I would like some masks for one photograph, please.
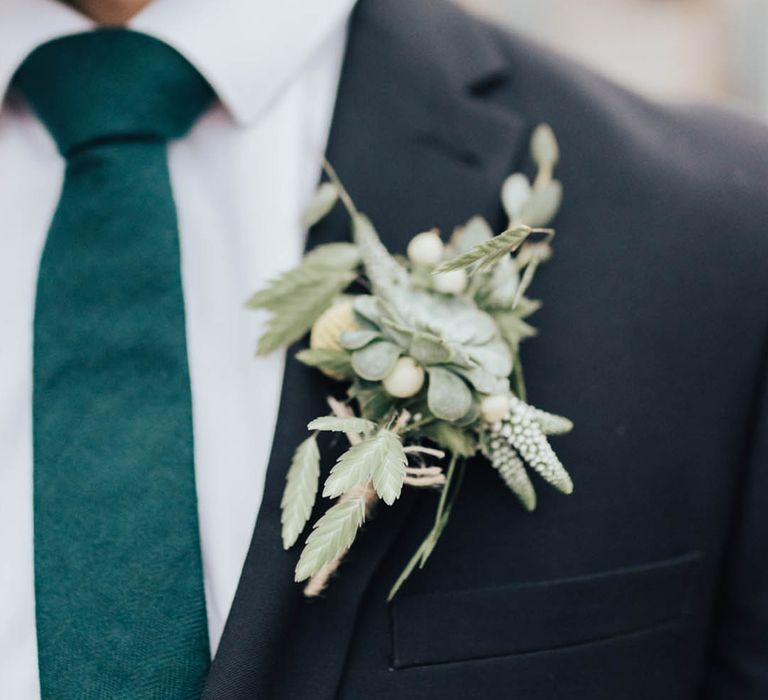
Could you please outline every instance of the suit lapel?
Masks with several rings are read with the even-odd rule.
[[[351,20],[347,50],[327,153],[359,208],[371,217],[390,249],[402,252],[411,235],[436,225],[447,231],[479,212],[499,224],[498,189],[519,155],[525,128],[521,118],[489,97],[509,88],[504,61],[487,39],[443,36],[432,15],[410,0],[361,0]],[[364,528],[326,594],[308,602],[292,579],[299,546],[286,553],[281,547],[279,506],[286,471],[296,444],[306,435],[306,423],[327,412],[326,395],[343,393],[316,372],[295,362],[293,348],[287,360],[281,402],[262,504],[239,585],[203,697],[208,700],[315,698],[325,700],[335,696],[361,599],[418,496],[407,489],[395,507],[380,506],[375,517]],[[349,238],[348,222],[340,206],[310,233],[309,246]],[[323,445],[323,476],[327,473],[342,445]],[[427,51],[421,42],[429,35],[440,37]],[[469,41],[464,53],[461,41]]]

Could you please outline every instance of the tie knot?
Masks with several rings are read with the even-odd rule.
[[[115,28],[62,37],[41,45],[26,58],[14,76],[14,85],[25,97],[55,140],[61,153],[65,156],[90,144],[124,140],[165,140],[179,137],[187,132],[212,99],[213,91],[197,70],[175,50],[163,42],[141,33]]]

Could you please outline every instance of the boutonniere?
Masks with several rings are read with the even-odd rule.
[[[535,509],[536,497],[529,469],[566,495],[572,491],[572,482],[546,437],[571,430],[571,421],[528,405],[519,354],[520,342],[536,333],[527,319],[541,305],[526,295],[538,266],[551,256],[552,229],[544,228],[554,216],[561,202],[561,186],[553,175],[559,150],[552,130],[543,123],[532,132],[531,153],[538,170],[533,183],[522,173],[511,174],[502,185],[501,200],[510,222],[506,230],[495,236],[486,220],[477,216],[459,228],[445,244],[436,230],[420,233],[409,242],[405,260],[389,254],[370,220],[357,209],[329,162],[323,165],[330,180],[321,184],[303,220],[307,228],[322,219],[340,200],[351,219],[352,242],[321,245],[308,252],[298,266],[279,277],[250,299],[249,306],[272,312],[257,351],[265,355],[310,333],[309,348],[299,352],[296,358],[346,386],[345,400],[329,398],[330,413],[308,423],[309,436],[298,444],[289,467],[281,505],[282,543],[287,550],[300,540],[318,495],[335,501],[309,531],[295,569],[296,582],[307,581],[305,595],[320,593],[378,502],[394,507],[404,487],[437,489],[439,493],[434,524],[390,591],[390,600],[415,567],[425,565],[449,519],[466,460],[479,452],[528,511]],[[350,447],[340,456],[320,489],[320,456],[316,436],[321,430],[344,433]],[[353,283],[369,293],[348,292]]]

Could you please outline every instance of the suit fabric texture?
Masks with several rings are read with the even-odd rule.
[[[471,462],[447,529],[424,570],[412,576],[391,605],[384,603],[391,585],[431,524],[435,495],[407,490],[394,508],[382,507],[361,534],[326,594],[308,602],[291,580],[297,552],[281,550],[278,502],[290,456],[310,419],[325,412],[325,395],[340,388],[289,359],[264,498],[235,601],[204,692],[205,700],[304,699],[458,700],[469,697],[538,700],[757,700],[768,696],[768,522],[763,505],[768,494],[768,387],[765,380],[768,307],[768,130],[746,118],[712,109],[662,106],[640,98],[545,50],[479,21],[438,0],[361,0],[353,16],[328,153],[359,208],[372,217],[389,248],[402,253],[411,235],[436,225],[446,234],[479,212],[501,231],[500,184],[512,170],[532,171],[527,145],[532,127],[546,120],[560,141],[564,203],[556,219],[555,258],[540,271],[531,294],[545,302],[533,321],[541,333],[522,348],[531,403],[574,419],[574,433],[558,440],[557,451],[574,478],[576,492],[567,497],[541,487],[537,512],[526,514],[483,459]],[[340,208],[310,232],[309,246],[349,238],[346,218]],[[334,445],[324,445],[324,474],[334,462]]]

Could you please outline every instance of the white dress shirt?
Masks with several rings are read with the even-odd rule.
[[[330,124],[345,43],[347,19],[354,0],[272,0],[154,0],[129,23],[129,27],[162,39],[182,53],[209,80],[220,100],[202,118],[187,137],[169,146],[170,172],[178,211],[193,405],[196,472],[205,589],[212,652],[217,646],[237,585],[259,507],[278,405],[284,356],[253,357],[265,317],[244,308],[246,298],[269,279],[299,261],[305,235],[298,220],[316,184]],[[33,48],[54,37],[92,29],[92,22],[58,0],[0,0],[0,170],[0,528],[0,698],[11,700],[39,699],[34,604],[33,536],[32,371],[33,316],[38,263],[63,180],[64,164],[46,130],[8,86],[14,71]]]

